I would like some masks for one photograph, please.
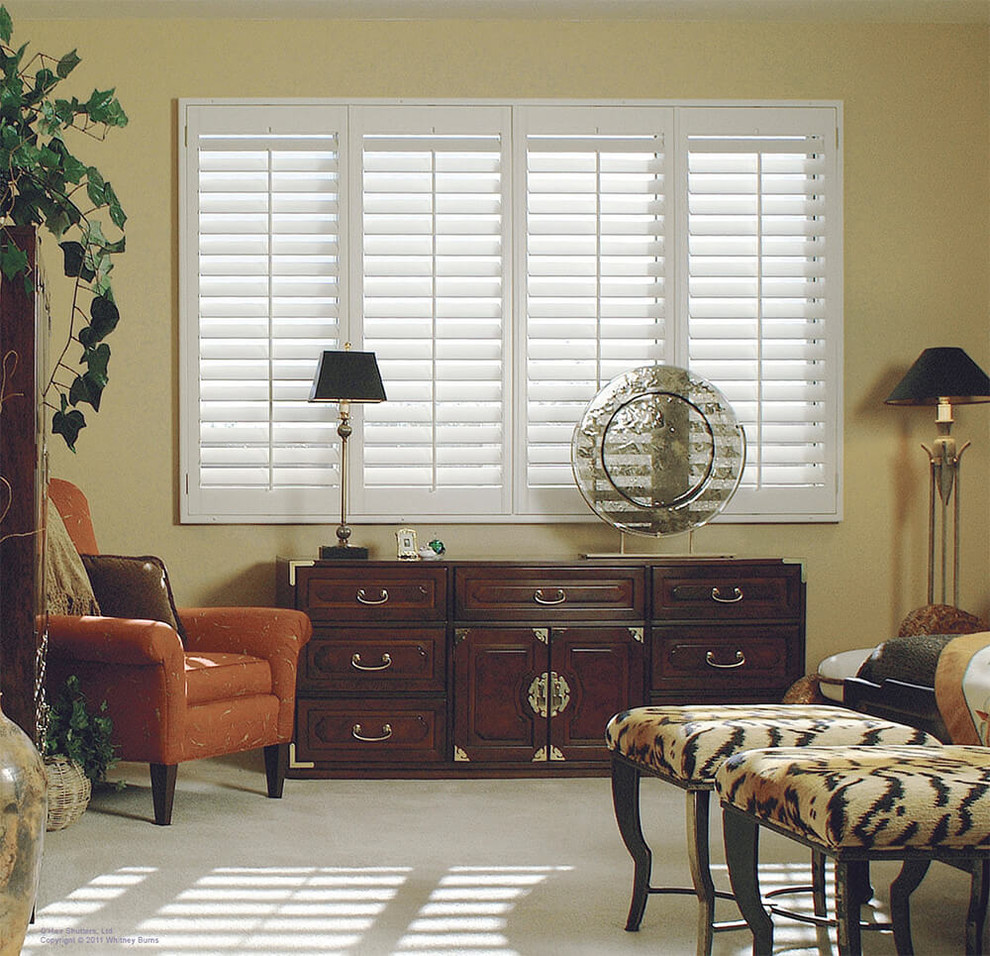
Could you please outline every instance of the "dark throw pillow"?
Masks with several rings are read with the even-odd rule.
[[[160,558],[153,556],[127,556],[100,554],[85,555],[81,556],[103,616],[161,621],[176,629],[184,645],[186,637],[177,613],[165,565]]]

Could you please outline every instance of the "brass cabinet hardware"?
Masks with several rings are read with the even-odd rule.
[[[570,688],[564,677],[555,672],[551,672],[550,677],[550,707],[549,716],[553,717],[565,710],[570,701]]]
[[[548,711],[547,691],[548,675],[544,672],[536,677],[531,683],[528,690],[527,699],[532,710],[539,716],[546,718]]]
[[[565,755],[555,746],[551,745],[550,748],[549,759],[552,761],[565,761]]]
[[[543,762],[547,761],[547,748],[544,746],[535,751],[531,759],[532,762]]]
[[[385,722],[382,726],[382,731],[381,735],[372,737],[364,735],[362,724],[358,723],[352,726],[351,732],[352,736],[357,740],[364,742],[377,742],[386,740],[390,738],[393,732],[390,724]]]
[[[628,629],[629,633],[633,640],[640,644],[644,644],[644,629],[641,627],[630,627]]]
[[[302,761],[298,760],[297,755],[296,744],[292,741],[289,745],[289,757],[288,766],[292,769],[301,769],[310,770],[315,768],[315,762],[309,761]]]
[[[714,652],[710,650],[706,653],[705,661],[708,665],[714,668],[723,669],[733,669],[743,666],[746,662],[745,654],[740,650],[735,651],[735,661],[731,663],[720,663],[715,660]]]
[[[464,749],[455,745],[454,750],[454,758],[455,762],[470,762],[470,757]]]
[[[549,629],[545,628],[533,628],[533,634],[536,639],[545,645],[549,644],[550,634]]]
[[[535,677],[528,690],[528,701],[535,714],[544,718],[553,717],[564,711],[570,702],[571,689],[565,678],[555,672],[545,672]]]
[[[379,589],[380,591],[380,597],[377,599],[369,599],[364,588],[359,588],[356,593],[356,600],[360,603],[366,605],[381,605],[386,603],[389,599],[388,590],[383,587]]]
[[[390,654],[384,652],[381,656],[381,663],[376,665],[366,665],[361,663],[361,657],[360,653],[353,653],[351,660],[351,666],[355,669],[361,671],[381,671],[391,667],[393,662]]]
[[[535,592],[533,596],[534,601],[539,604],[550,606],[562,604],[566,601],[566,594],[563,589],[557,588],[553,598],[546,598],[542,588],[538,588]]]
[[[743,591],[737,586],[732,589],[732,597],[722,597],[720,588],[716,586],[711,589],[711,599],[719,603],[728,604],[738,603],[743,600],[744,596]]]

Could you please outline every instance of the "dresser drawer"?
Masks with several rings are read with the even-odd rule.
[[[357,622],[408,621],[443,621],[446,616],[446,568],[402,565],[394,567],[368,566],[353,566],[341,567],[330,564],[297,569],[297,606],[306,610],[315,625],[345,621]]]
[[[430,763],[445,760],[445,702],[441,700],[384,699],[380,700],[297,701],[297,758],[301,761],[379,764],[400,763]]]
[[[655,619],[684,620],[692,619],[705,620],[763,619],[796,618],[801,616],[802,598],[801,569],[799,565],[771,565],[767,566],[736,564],[729,566],[704,566],[658,567],[653,570],[653,615]]]
[[[444,626],[393,628],[363,628],[343,626],[330,631],[317,630],[306,647],[300,669],[300,688],[307,690],[363,691],[369,693],[410,692],[444,692],[446,679],[446,634]]]
[[[716,628],[675,628],[668,633],[657,627],[653,632],[653,691],[690,690],[709,696],[729,688],[747,689],[757,694],[760,689],[780,689],[781,693],[800,676],[800,629],[796,626],[737,627],[728,626]]]
[[[455,617],[460,621],[493,620],[546,620],[551,621],[638,620],[643,618],[645,603],[645,570],[639,567],[621,568],[560,568],[505,566],[496,568],[489,565],[482,568],[458,567],[455,571]]]

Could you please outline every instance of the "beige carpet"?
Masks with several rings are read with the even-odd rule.
[[[48,834],[37,918],[22,953],[88,956],[138,951],[161,956],[236,956],[399,956],[593,956],[694,953],[696,905],[692,897],[653,897],[639,933],[624,933],[632,866],[614,823],[608,779],[392,781],[287,781],[282,801],[266,799],[260,753],[181,765],[172,827],[154,827],[146,766],[124,765],[116,775],[130,784],[124,791],[98,794],[82,819],[68,829]],[[915,894],[913,928],[918,956],[960,953],[968,883],[962,873],[937,865]],[[686,884],[682,793],[650,780],[644,784],[644,828],[655,850],[654,882]],[[771,835],[763,841],[766,883],[806,880],[805,854],[794,844]],[[775,952],[801,954],[819,952],[813,927],[780,923]],[[718,934],[715,956],[749,954],[752,945],[747,931]],[[886,884],[897,872],[892,866],[875,868],[876,912],[883,919]],[[868,933],[863,944],[866,954],[895,952],[889,933]],[[721,837],[716,823],[712,856],[721,863]],[[725,885],[724,867],[717,866],[717,882]]]

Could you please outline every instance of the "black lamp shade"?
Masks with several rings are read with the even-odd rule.
[[[886,400],[885,404],[908,405],[936,405],[942,399],[954,405],[982,402],[990,402],[990,378],[961,348],[951,347],[927,348],[914,363]]]
[[[309,401],[348,402],[386,402],[386,395],[374,353],[345,350],[323,351],[309,397]]]

